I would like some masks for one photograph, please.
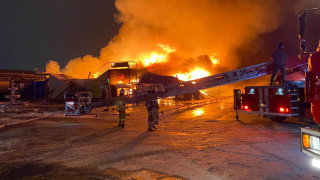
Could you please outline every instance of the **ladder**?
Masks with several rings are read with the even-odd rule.
[[[69,79],[64,76],[59,72],[50,67],[45,67],[47,68],[34,68],[35,75],[36,74],[49,74],[56,78],[57,79],[62,82],[62,84],[51,92],[51,99],[53,99],[60,95],[61,94],[68,88],[70,87],[70,79]]]
[[[211,88],[228,84],[260,77],[266,75],[271,74],[272,70],[271,63],[263,63],[255,65],[235,70],[217,74],[210,76],[198,79],[165,86],[159,91],[155,92],[155,96],[160,98],[164,98],[172,96],[183,95],[181,94],[191,93],[199,90]],[[146,100],[148,96],[147,90],[134,94],[126,97],[127,103],[131,104],[141,102]],[[302,61],[298,63],[293,63],[286,66],[286,71],[296,71],[301,69],[306,70],[308,66],[308,62]],[[100,107],[112,104],[112,99],[106,99],[93,103],[93,108]]]

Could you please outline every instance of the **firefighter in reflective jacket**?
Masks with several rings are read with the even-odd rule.
[[[124,93],[124,89],[122,89],[120,90],[120,94],[116,99],[116,100],[114,104],[116,105],[117,110],[119,114],[119,125],[117,126],[124,128],[125,124],[126,115],[125,108],[126,103],[125,100]]]
[[[152,87],[149,91],[147,100],[146,101],[146,105],[148,113],[148,130],[151,131],[152,131],[152,128],[157,129],[155,125],[158,125],[158,121],[159,117],[158,113],[159,105],[157,101],[157,97],[155,96],[155,92],[153,88]]]

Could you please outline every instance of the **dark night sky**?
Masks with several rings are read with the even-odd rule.
[[[90,54],[94,56],[99,56],[99,52],[101,48],[105,47],[112,37],[117,34],[121,24],[114,23],[114,15],[117,11],[112,0],[17,0],[0,0],[0,60],[1,62],[0,69],[8,69],[31,70],[36,67],[44,67],[48,60],[57,60],[62,67],[71,59]]]

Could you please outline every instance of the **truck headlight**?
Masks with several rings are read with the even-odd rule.
[[[315,150],[320,151],[320,138],[316,136],[313,135],[303,134],[303,146],[306,150],[307,147],[307,149],[311,149]]]
[[[301,128],[301,151],[316,159],[320,160],[320,131],[317,129],[305,128]],[[320,166],[320,161],[319,163],[319,168]]]
[[[320,138],[319,137],[311,136],[310,137],[310,148],[318,150],[320,150]]]
[[[320,168],[320,160],[315,158],[313,158],[312,161],[312,165],[317,168]]]

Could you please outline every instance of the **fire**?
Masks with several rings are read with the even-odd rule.
[[[139,81],[139,79],[135,79],[131,80],[131,83],[138,83]]]
[[[204,113],[204,109],[202,108],[198,108],[196,109],[192,112],[194,117],[202,116]]]
[[[148,66],[154,63],[159,63],[164,61],[165,60],[165,56],[164,55],[160,55],[156,53],[152,53],[150,56],[150,57],[145,58],[144,61],[144,65],[147,66]]]
[[[166,53],[170,54],[169,53],[177,51],[176,50],[176,49],[169,46],[170,45],[158,44],[158,46],[162,48],[162,51],[163,49]]]
[[[101,75],[99,70],[98,72],[97,70],[97,72],[93,74],[93,78],[97,78]]]
[[[208,95],[205,91],[207,90],[200,90],[200,93],[206,96],[208,96]]]
[[[218,64],[218,60],[219,60],[217,57],[217,53],[214,53],[211,57],[210,55],[210,59],[212,63],[213,64]]]
[[[201,62],[198,66],[207,67],[220,63],[223,67],[233,69],[240,65],[238,55],[235,50],[240,48],[248,44],[254,43],[260,35],[275,31],[281,23],[279,20],[282,14],[281,8],[278,1],[274,0],[264,1],[252,3],[252,0],[232,1],[217,1],[209,0],[203,1],[191,0],[187,1],[157,0],[150,1],[134,0],[114,0],[117,11],[114,21],[121,24],[118,34],[108,42],[105,42],[106,46],[101,49],[98,57],[88,55],[70,60],[66,66],[62,68],[58,67],[57,71],[75,78],[87,78],[90,71],[96,78],[105,71],[101,70],[96,75],[96,71],[107,62],[130,61],[142,61],[142,65],[149,66],[156,63],[169,61],[169,54],[175,52],[176,57],[172,61],[176,64],[168,63],[169,67],[177,64],[182,66],[175,66],[175,71],[167,70],[163,67],[162,75],[173,75],[179,72],[191,72],[186,66],[197,66],[194,62]],[[202,60],[198,61],[196,57],[206,55],[205,60],[209,57],[209,63]],[[220,59],[211,52],[219,52],[219,57],[228,55],[228,58]],[[180,80],[185,76],[184,80],[195,79],[187,77],[190,75],[182,74]],[[270,9],[273,9],[273,13],[270,13]],[[192,63],[189,59],[193,59]]]
[[[133,91],[132,87],[131,89],[130,87],[128,91],[127,90],[127,95],[132,95]]]
[[[177,74],[175,75],[177,76],[179,80],[186,81],[194,80],[197,79],[205,77],[210,75],[210,73],[209,72],[205,70],[200,68],[196,68],[196,69],[189,73]]]
[[[151,64],[158,63],[166,62],[168,54],[169,54],[176,51],[176,49],[169,46],[170,45],[158,44],[158,47],[160,47],[162,52],[161,53],[157,52],[153,52],[148,56],[144,58],[144,63],[143,61],[144,66],[150,66]]]

